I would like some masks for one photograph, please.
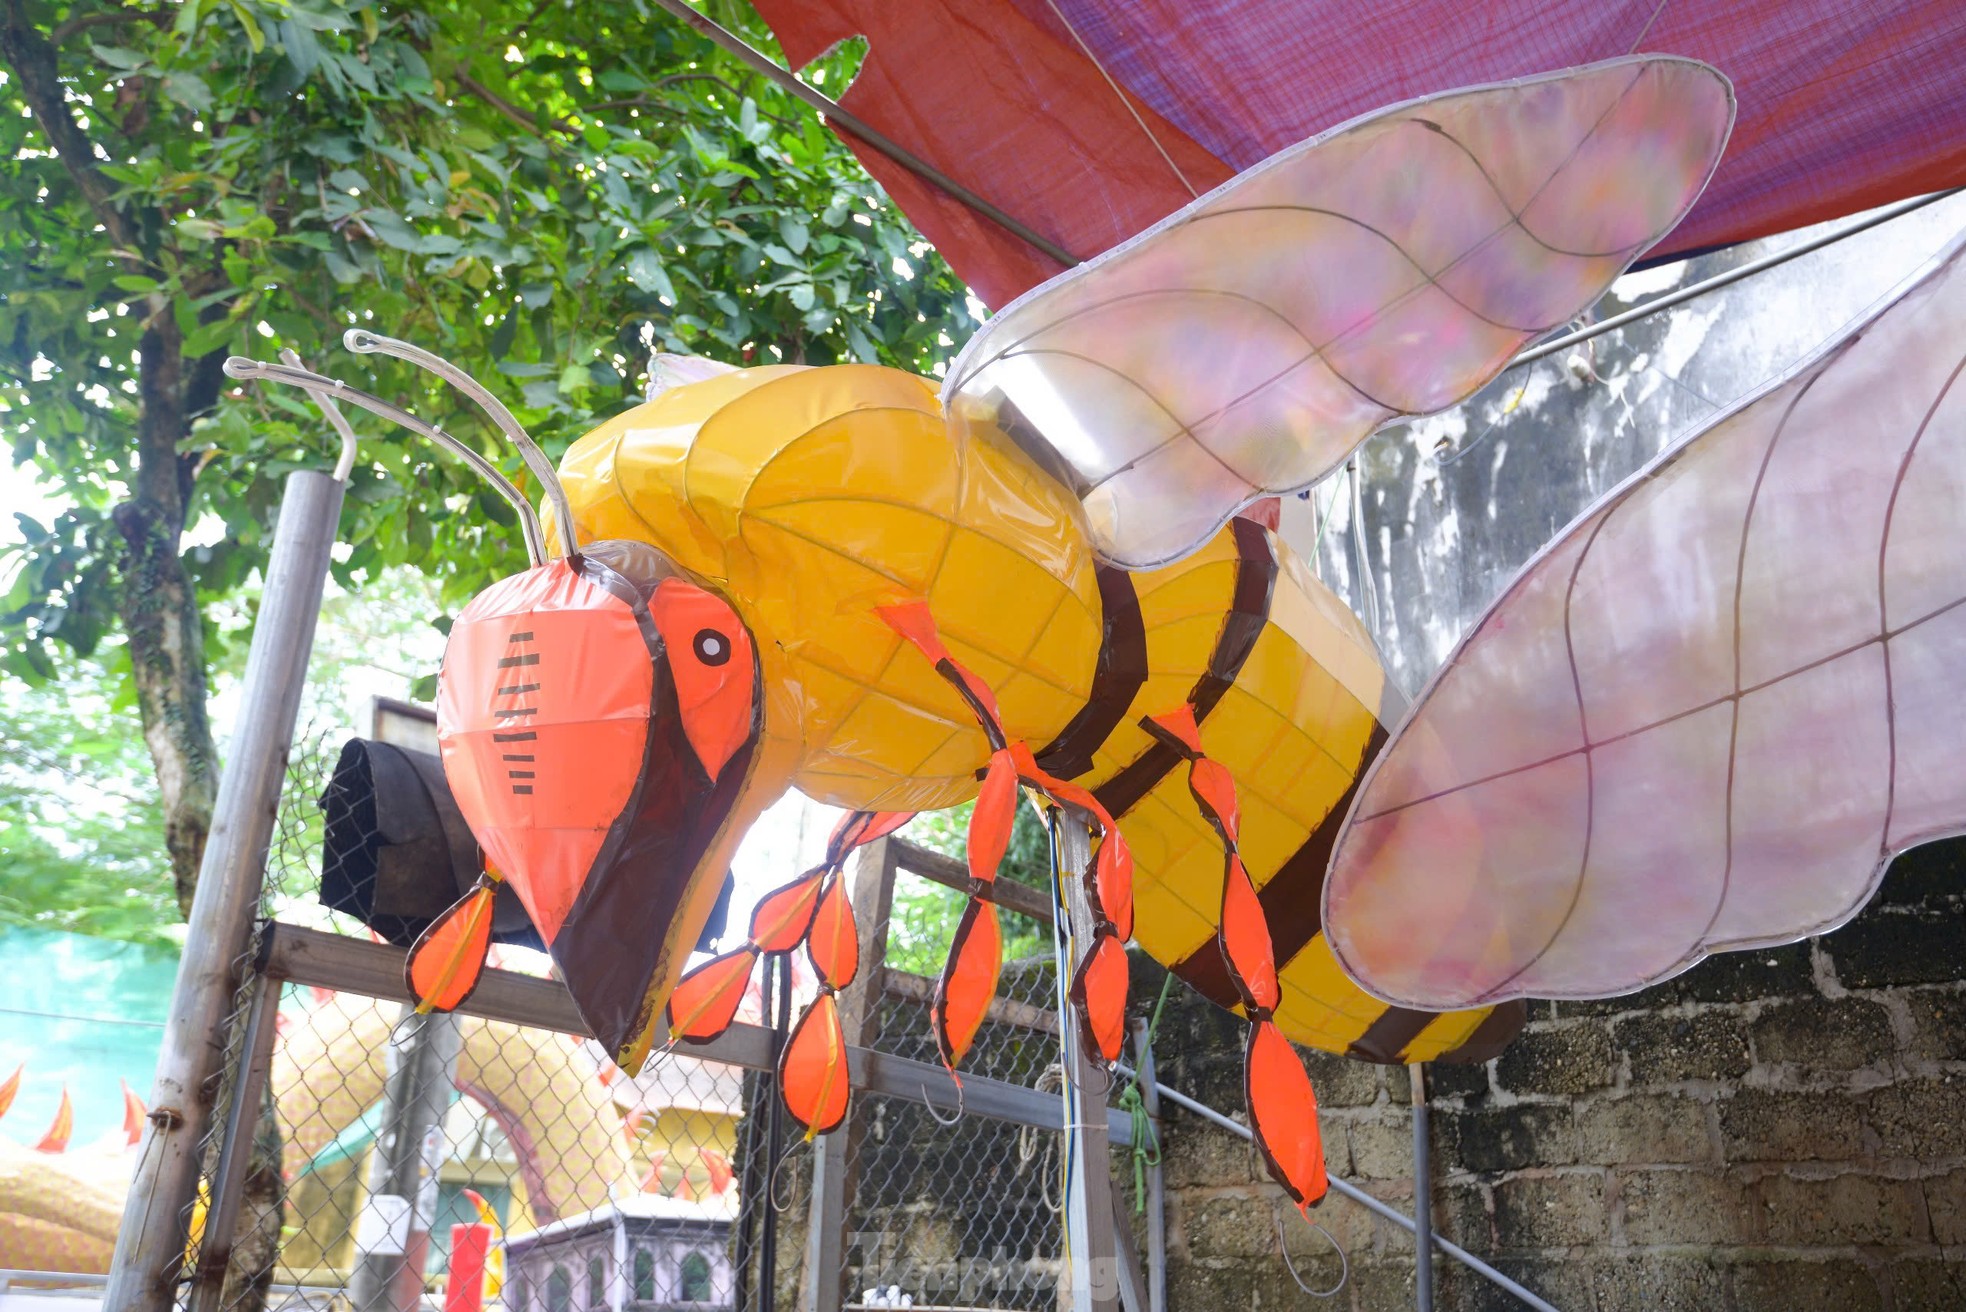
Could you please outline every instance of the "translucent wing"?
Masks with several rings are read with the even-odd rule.
[[[1708,953],[1781,943],[1838,926],[1869,898],[1891,853],[1966,827],[1966,549],[1958,509],[1966,500],[1966,275],[1960,245],[1800,369],[1693,435],[1577,521],[1519,575],[1439,672],[1366,777],[1335,852],[1326,888],[1325,931],[1339,960],[1367,990],[1408,1007],[1457,1008],[1524,996],[1569,998],[1617,995],[1682,970]]]
[[[1389,418],[1443,409],[1477,390],[1530,338],[1577,315],[1690,208],[1717,162],[1733,120],[1731,85],[1710,66],[1679,58],[1637,57],[1527,80],[1428,97],[1363,117],[1273,156],[1126,243],[1019,298],[992,319],[959,356],[942,392],[952,419],[991,415],[1077,488],[1102,556],[1128,568],[1147,568],[1185,555],[1249,500],[1311,484]]]

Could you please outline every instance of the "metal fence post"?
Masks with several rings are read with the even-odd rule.
[[[186,942],[166,1023],[146,1129],[119,1231],[103,1305],[107,1312],[167,1312],[173,1303],[226,1041],[238,970],[247,951],[345,486],[330,475],[299,470],[288,477],[247,664],[239,723],[229,747],[190,914]]]
[[[1147,1171],[1148,1194],[1146,1276],[1149,1312],[1167,1312],[1166,1279],[1165,1187],[1161,1161],[1162,1126],[1158,1085],[1149,1022],[1143,1018],[1133,1018],[1130,1027],[1138,1073],[1139,1090],[1153,1144],[1153,1155]],[[1135,1152],[1141,1149],[1136,1141]]]
[[[839,1312],[843,1299],[843,1259],[855,1184],[851,1177],[863,1121],[851,1115],[844,1126],[818,1139],[814,1157],[807,1230],[804,1309],[808,1312]],[[849,871],[861,961],[858,976],[839,998],[843,1031],[849,1046],[871,1047],[879,1033],[887,929],[890,918],[896,870],[896,850],[885,837],[855,851]]]
[[[1424,1063],[1409,1063],[1411,1092],[1414,1165],[1414,1223],[1416,1243],[1416,1305],[1418,1312],[1433,1312],[1433,1233],[1431,1217],[1429,1118]]]
[[[353,1312],[418,1312],[423,1291],[424,1269],[443,1153],[443,1121],[450,1104],[461,1040],[458,1018],[452,1014],[420,1014],[406,1004],[393,1051],[395,1061],[385,1086],[381,1127],[371,1165],[370,1187],[357,1228],[357,1261],[348,1287]]]
[[[1070,981],[1079,963],[1079,933],[1088,932],[1093,921],[1080,874],[1090,861],[1090,841],[1083,813],[1055,808],[1050,814],[1054,893],[1058,913],[1054,920],[1060,1046],[1063,1081],[1066,1182],[1066,1242],[1069,1256],[1070,1306],[1074,1312],[1117,1312],[1119,1305],[1119,1261],[1115,1235],[1109,1145],[1103,1098],[1090,1093],[1105,1086],[1106,1078],[1084,1052],[1069,996]]]
[[[261,973],[255,981],[241,1048],[241,1068],[235,1077],[225,1124],[225,1136],[211,1182],[211,1200],[188,1301],[189,1312],[219,1312],[225,1296],[226,1279],[238,1221],[239,1207],[255,1145],[277,1033],[277,1019],[283,983]]]

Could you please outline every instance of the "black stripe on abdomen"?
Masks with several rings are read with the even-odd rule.
[[[1147,646],[1138,597],[1130,572],[1100,564],[1096,572],[1102,607],[1102,641],[1093,680],[1085,703],[1062,731],[1035,755],[1038,765],[1051,775],[1072,780],[1092,768],[1094,753],[1121,723],[1148,676]]]
[[[1279,565],[1267,532],[1254,522],[1237,516],[1230,521],[1237,548],[1236,578],[1232,602],[1205,669],[1187,697],[1199,725],[1240,675],[1268,619]],[[1179,753],[1158,740],[1093,792],[1112,817],[1119,819],[1157,786],[1181,761]]]
[[[1350,784],[1304,841],[1257,893],[1268,924],[1274,957],[1280,971],[1321,929],[1321,893],[1326,870],[1337,838],[1367,769],[1387,740],[1387,730],[1376,720],[1369,732]],[[1175,966],[1176,973],[1205,996],[1223,1006],[1234,1006],[1238,1000],[1216,939],[1209,938]]]

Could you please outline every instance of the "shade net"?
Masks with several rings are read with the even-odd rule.
[[[1658,255],[1733,243],[1966,181],[1966,99],[1957,95],[1957,71],[1966,60],[1966,9],[1948,0],[1885,6],[1830,0],[1730,4],[1722,0],[1560,0],[1490,0],[1474,5],[1428,0],[1361,6],[1299,0],[926,0],[905,6],[871,0],[757,0],[795,68],[856,34],[868,38],[868,54],[844,107],[1083,260],[1141,231],[1233,173],[1358,114],[1428,93],[1528,76],[1639,52],[1676,54],[1710,62],[1736,83],[1740,123],[1712,186]],[[872,172],[983,300],[998,306],[1059,271],[1055,260],[848,136]]]

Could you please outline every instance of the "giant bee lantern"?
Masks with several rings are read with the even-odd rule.
[[[630,1071],[662,1036],[704,1040],[729,1024],[757,954],[807,948],[822,986],[785,1047],[781,1085],[790,1112],[819,1133],[847,1110],[844,1047],[832,998],[858,964],[840,867],[851,848],[923,810],[977,800],[968,842],[972,892],[932,1006],[944,1060],[959,1064],[995,990],[1001,946],[990,888],[1021,789],[1058,803],[1091,840],[1085,887],[1096,924],[1072,990],[1088,1050],[1111,1062],[1120,1054],[1129,940],[1247,1022],[1252,1125],[1275,1177],[1301,1206],[1326,1190],[1310,1084],[1291,1042],[1381,1061],[1486,1058],[1520,1027],[1524,991],[1586,996],[1626,991],[1715,950],[1819,929],[1855,908],[1888,850],[1966,819],[1957,768],[1935,775],[1936,729],[1903,720],[1908,695],[1939,724],[1966,642],[1934,620],[1880,684],[1822,692],[1808,614],[1833,629],[1863,601],[1811,592],[1850,516],[1807,519],[1856,461],[1875,459],[1874,512],[1922,527],[1835,587],[1889,591],[1883,619],[1846,638],[1885,664],[1900,620],[1966,570],[1926,523],[1961,468],[1959,404],[1888,405],[1871,426],[1895,440],[1837,458],[1830,404],[1877,375],[1861,345],[1815,362],[1813,375],[1721,421],[1558,540],[1408,714],[1363,626],[1272,532],[1234,513],[1258,497],[1309,486],[1388,420],[1454,405],[1495,375],[1529,339],[1576,316],[1688,210],[1720,157],[1734,113],[1726,79],[1692,60],[1643,56],[1394,106],[1286,150],[994,316],[938,385],[879,366],[731,368],[672,360],[679,382],[574,442],[555,471],[484,389],[417,348],[358,333],[350,345],[419,360],[480,399],[549,492],[543,523],[514,491],[534,565],[482,591],[453,625],[438,698],[445,772],[490,865],[486,883],[426,932],[409,960],[412,985],[428,1006],[456,1006],[481,967],[493,879],[517,891],[596,1038]],[[850,811],[821,866],[760,901],[745,944],[684,973],[735,846],[765,807],[792,787]],[[1838,804],[1810,763],[1883,723],[1897,733],[1899,818]],[[1960,295],[1915,291],[1878,320],[1906,342],[1940,318],[1920,367],[1961,354]],[[1799,891],[1776,888],[1777,828],[1810,806],[1842,827]],[[1790,757],[1791,792],[1731,786],[1732,743]],[[300,370],[235,362],[236,371],[327,391],[443,438],[394,407]],[[1756,826],[1727,897],[1726,821],[1710,818],[1715,795]],[[1700,811],[1685,833],[1647,819],[1647,799]],[[1680,705],[1680,693],[1745,725],[1732,740]],[[1794,549],[1787,558],[1740,545],[1750,518]],[[1799,420],[1778,456],[1754,446],[1792,412]]]

